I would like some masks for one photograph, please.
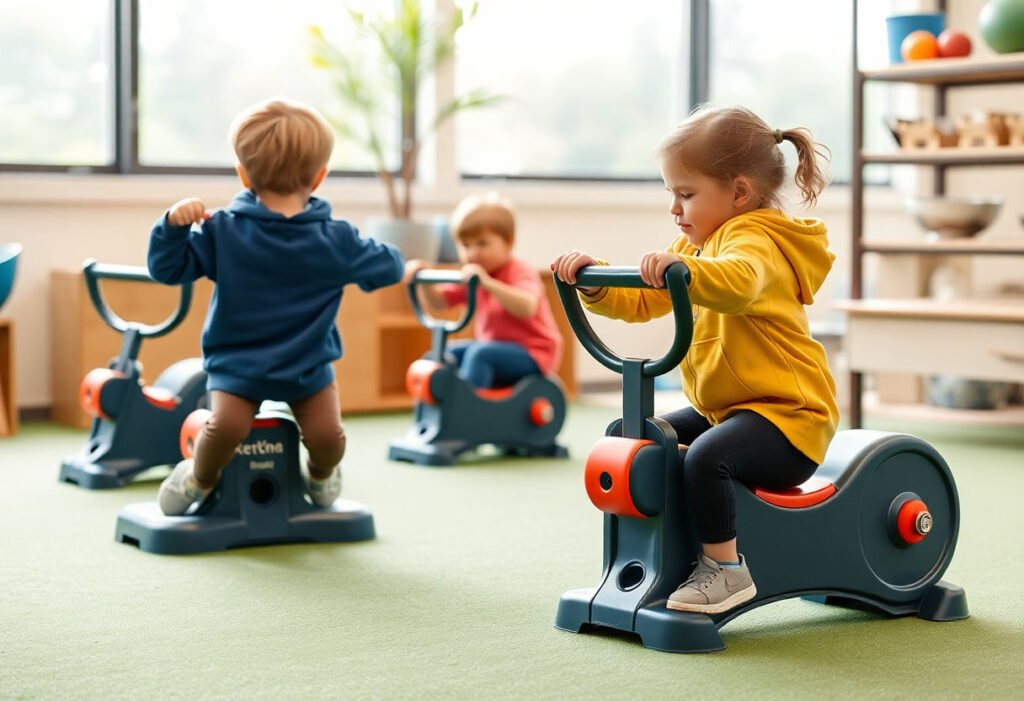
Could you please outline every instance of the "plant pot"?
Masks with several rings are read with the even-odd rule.
[[[391,244],[398,248],[406,260],[420,259],[430,263],[437,263],[441,243],[440,232],[435,224],[417,222],[409,220],[375,217],[369,217],[366,222],[365,235],[378,241]]]

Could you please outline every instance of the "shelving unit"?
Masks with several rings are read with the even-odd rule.
[[[946,115],[948,89],[953,87],[1024,83],[1024,53],[982,58],[937,59],[863,70],[858,67],[857,45],[858,1],[853,1],[853,53],[854,87],[853,102],[852,251],[851,300],[836,306],[848,314],[846,351],[850,369],[850,425],[857,429],[863,422],[863,373],[873,371],[963,374],[968,367],[972,378],[1024,382],[1024,317],[1024,305],[1014,300],[958,300],[953,303],[930,299],[864,300],[864,254],[932,256],[1024,256],[1024,241],[990,240],[898,241],[864,237],[864,168],[871,164],[916,165],[935,169],[934,194],[944,194],[947,168],[1001,165],[1024,165],[1024,147],[1014,146],[962,149],[948,148],[925,151],[868,152],[864,150],[864,93],[867,82],[912,83],[934,91],[933,115]],[[945,2],[939,2],[938,11],[945,11]]]

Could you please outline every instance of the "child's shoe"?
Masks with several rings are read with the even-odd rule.
[[[305,488],[313,504],[319,507],[330,507],[341,493],[341,482],[340,465],[335,466],[330,475],[326,478],[321,480],[313,478],[310,474],[308,462],[304,462],[302,470],[302,476]]]
[[[727,567],[702,554],[689,578],[668,598],[667,607],[674,610],[712,614],[725,612],[753,598],[756,594],[756,589],[743,556],[740,556],[740,567]]]
[[[162,483],[158,492],[157,499],[160,509],[165,515],[172,516],[184,514],[193,503],[204,500],[214,488],[204,489],[199,487],[194,478],[193,473],[194,460],[186,459],[179,462],[168,477]]]

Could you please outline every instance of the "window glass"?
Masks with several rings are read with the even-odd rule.
[[[352,119],[332,91],[330,73],[313,65],[310,26],[319,26],[331,41],[349,48],[357,61],[365,46],[353,40],[353,27],[345,8],[391,11],[392,0],[341,3],[336,0],[307,0],[285,3],[274,0],[177,0],[139,0],[139,162],[144,166],[230,167],[236,162],[226,136],[234,117],[248,105],[279,95],[311,104],[331,119],[344,121]],[[372,158],[354,143],[338,137],[331,165],[332,170],[372,170]],[[388,153],[396,149],[398,123],[393,99],[388,109],[395,129],[384,133]]]
[[[688,51],[683,14],[686,4],[677,0],[634,0],[628,3],[596,3],[590,0],[486,0],[472,21],[460,32],[456,62],[456,94],[479,86],[507,96],[499,105],[460,113],[456,118],[457,166],[462,173],[473,175],[626,178],[657,178],[659,173],[651,155],[659,138],[686,110],[687,96],[677,94]]]
[[[715,0],[710,3],[710,34],[709,101],[716,105],[743,105],[754,111],[773,128],[808,127],[818,141],[832,150],[831,171],[835,182],[850,182],[852,167],[852,57],[851,4],[827,2],[814,3],[803,0],[776,0],[770,3],[753,3],[740,0]],[[884,7],[865,7],[861,13],[861,64],[872,61],[884,46]],[[865,101],[865,148],[889,147],[883,121],[884,93],[869,91]],[[792,148],[783,149],[789,159],[796,160]],[[875,179],[886,174],[876,171]],[[868,16],[873,10],[879,17]]]
[[[12,164],[103,166],[113,163],[112,3],[108,0],[50,0],[43,6],[30,0],[4,0],[0,5],[0,111],[3,116],[3,127],[0,131],[0,162]]]

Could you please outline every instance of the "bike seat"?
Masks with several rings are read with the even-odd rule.
[[[823,477],[813,476],[802,484],[791,488],[775,491],[759,488],[753,489],[754,495],[771,504],[785,508],[803,508],[815,505],[825,501],[837,492],[836,485]]]

